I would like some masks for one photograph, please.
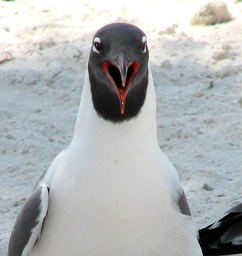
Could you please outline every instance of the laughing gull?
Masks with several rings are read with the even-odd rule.
[[[136,26],[125,23],[113,23],[103,27],[96,32],[93,39],[88,62],[82,95],[73,138],[69,146],[56,157],[46,172],[39,181],[33,193],[23,207],[16,221],[10,238],[8,256],[135,256],[203,256],[202,250],[198,241],[198,232],[192,220],[188,204],[179,180],[178,174],[166,155],[161,152],[158,144],[156,126],[156,105],[154,87],[151,71],[148,64],[149,54],[146,34]]]

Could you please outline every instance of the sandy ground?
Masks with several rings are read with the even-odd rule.
[[[227,23],[210,26],[191,26],[189,21],[191,16],[202,1],[159,1],[151,0],[144,2],[136,1],[97,1],[93,0],[45,1],[20,1],[13,2],[0,2],[0,255],[5,255],[9,236],[17,214],[41,174],[49,165],[58,152],[67,146],[72,136],[82,88],[85,67],[93,34],[100,26],[115,21],[131,22],[141,27],[149,35],[150,61],[156,85],[157,99],[157,122],[160,147],[170,158],[178,170],[193,213],[194,219],[198,227],[202,227],[222,216],[225,211],[242,200],[241,137],[241,108],[242,104],[241,89],[241,16],[242,4],[227,1],[233,20]]]

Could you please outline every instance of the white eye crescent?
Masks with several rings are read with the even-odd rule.
[[[103,46],[100,38],[99,37],[95,37],[93,41],[93,45],[92,50],[97,53],[98,53],[102,50]]]
[[[142,45],[143,43],[142,49],[143,53],[146,53],[147,49],[147,38],[148,37],[144,36],[142,38]]]

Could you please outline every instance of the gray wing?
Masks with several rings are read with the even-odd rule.
[[[8,250],[8,256],[23,256],[29,254],[36,243],[40,235],[45,217],[46,217],[48,209],[49,195],[49,191],[48,187],[43,185],[35,190],[28,200],[26,202],[20,212],[18,216],[12,231],[9,243]]]
[[[191,213],[188,202],[187,201],[184,191],[182,189],[182,193],[181,193],[179,198],[178,201],[178,205],[180,210],[182,214],[186,215],[191,216]]]

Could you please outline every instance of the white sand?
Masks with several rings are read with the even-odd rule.
[[[229,9],[234,18],[231,22],[213,26],[201,27],[190,26],[189,19],[199,3],[204,1],[179,0],[167,1],[104,1],[87,0],[51,1],[33,1],[21,0],[14,2],[0,2],[0,255],[5,255],[9,236],[17,214],[39,177],[49,165],[58,152],[66,147],[71,139],[80,98],[84,72],[93,33],[102,25],[115,21],[131,22],[141,27],[149,35],[150,61],[156,85],[157,97],[157,118],[160,147],[171,159],[179,173],[198,227],[202,227],[222,216],[224,211],[240,202],[242,198],[241,142],[241,50],[240,46],[242,3],[234,4],[232,0],[228,1]]]

